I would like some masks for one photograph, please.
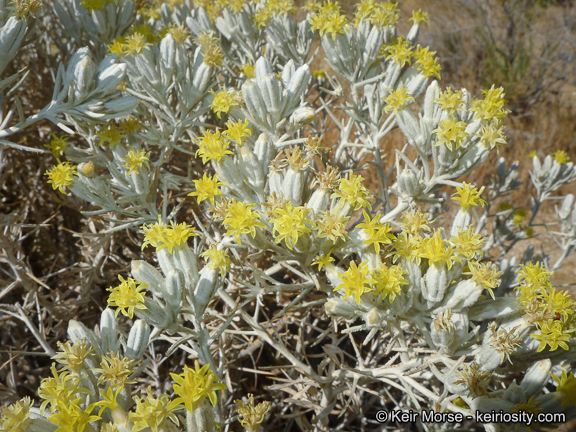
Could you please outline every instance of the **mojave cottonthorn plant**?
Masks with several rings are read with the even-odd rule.
[[[47,22],[56,48],[72,54],[55,72],[52,102],[25,118],[17,94],[26,77],[24,69],[0,81],[6,107],[0,126],[0,145],[35,151],[9,139],[43,119],[55,126],[44,144],[55,158],[45,177],[54,190],[80,199],[86,216],[105,216],[112,232],[130,230],[145,250],[154,250],[154,260],[138,260],[108,288],[108,303],[95,330],[72,318],[68,325],[69,338],[54,351],[37,331],[33,333],[55,363],[37,390],[38,403],[27,397],[3,409],[0,426],[7,431],[168,431],[265,430],[271,414],[283,417],[286,430],[409,430],[392,413],[438,413],[437,425],[418,415],[409,418],[421,430],[532,430],[576,418],[576,378],[570,369],[576,347],[575,300],[549,280],[576,246],[576,209],[574,195],[558,196],[558,188],[576,179],[576,169],[563,152],[533,160],[530,186],[518,182],[518,164],[499,159],[495,175],[483,186],[463,180],[506,142],[503,120],[507,116],[505,90],[495,85],[477,94],[440,85],[441,67],[434,52],[417,40],[427,15],[421,10],[402,18],[397,3],[363,0],[349,19],[336,2],[309,0],[301,10],[290,0],[249,1],[237,0],[208,1],[56,0],[0,0],[0,73],[15,60],[37,21]],[[532,237],[537,213],[550,199],[558,200],[553,238],[561,252],[555,261],[529,246],[517,257],[512,247]],[[505,200],[512,190],[532,187],[529,212]],[[254,350],[273,352],[277,362],[244,363]],[[261,374],[258,399],[246,392]],[[407,18],[412,27],[402,35],[396,25]],[[151,366],[165,363],[171,369],[163,373]]]

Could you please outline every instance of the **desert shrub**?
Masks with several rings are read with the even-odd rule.
[[[0,68],[4,110],[0,128],[2,151],[32,152],[52,159],[44,174],[49,185],[92,221],[98,247],[84,234],[83,254],[101,262],[113,243],[122,245],[119,275],[107,281],[106,303],[95,326],[87,326],[80,307],[67,323],[68,341],[51,344],[44,328],[30,319],[31,308],[16,302],[1,306],[13,333],[30,333],[54,364],[32,394],[4,408],[2,429],[55,431],[226,430],[397,430],[394,412],[429,411],[451,415],[437,428],[536,429],[535,420],[557,423],[576,418],[575,382],[570,363],[574,356],[576,320],[573,299],[549,281],[573,251],[576,240],[575,195],[560,196],[558,190],[576,179],[576,169],[564,151],[532,159],[530,210],[522,210],[506,199],[520,187],[517,163],[500,158],[494,175],[482,186],[461,181],[507,143],[503,122],[508,113],[504,87],[492,85],[478,93],[440,86],[442,69],[434,52],[417,41],[427,13],[414,10],[407,34],[399,33],[400,11],[395,3],[360,2],[350,20],[336,3],[309,1],[302,12],[289,1],[157,2],[57,0],[45,7],[33,0],[1,5]],[[21,283],[36,300],[39,288],[23,255],[22,215],[6,220],[1,246],[10,290]],[[556,199],[554,228],[549,231],[561,254],[553,260],[530,245],[514,256],[513,247],[531,241],[538,212]],[[33,76],[53,72],[48,101],[25,89],[29,69],[13,66],[45,56]],[[41,145],[22,142],[23,133],[41,125]],[[424,416],[409,419],[424,431],[433,429]],[[83,299],[91,292],[80,288],[75,295]],[[94,272],[88,272],[91,286],[98,281]],[[513,67],[525,72],[529,61]],[[44,42],[25,52],[33,40]]]

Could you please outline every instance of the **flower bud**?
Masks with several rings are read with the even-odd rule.
[[[27,28],[26,23],[22,20],[12,16],[5,23],[0,29],[0,76],[8,64],[16,55],[24,38]]]
[[[285,178],[282,187],[282,192],[285,198],[291,200],[293,206],[299,206],[302,201],[302,195],[304,190],[305,180],[305,171],[301,170],[296,170],[289,168],[286,172]]]
[[[150,327],[144,320],[137,320],[134,324],[129,333],[127,342],[125,355],[134,360],[140,360],[148,345],[150,334],[151,332]]]
[[[465,210],[461,208],[458,212],[454,219],[451,229],[450,235],[454,237],[458,236],[460,230],[466,231],[472,223],[472,218],[471,211]]]
[[[268,166],[272,158],[275,156],[274,151],[274,147],[266,133],[261,133],[255,143],[254,148],[254,153],[257,159],[260,163],[262,172],[266,174],[268,171]]]
[[[396,113],[396,117],[398,125],[408,140],[412,145],[416,145],[416,144],[424,141],[422,135],[419,121],[411,110],[407,108],[401,110]]]
[[[68,326],[68,337],[73,343],[79,340],[84,339],[86,340],[86,344],[93,348],[98,358],[102,357],[102,352],[100,342],[96,336],[93,331],[89,330],[85,325],[75,320],[70,320]]]
[[[348,320],[352,320],[356,315],[357,305],[349,298],[345,300],[337,297],[332,298],[328,299],[324,306],[327,314],[336,317],[340,317],[344,318]]]
[[[193,251],[187,246],[182,247],[175,248],[174,255],[176,261],[178,269],[182,271],[184,275],[185,281],[185,287],[191,290],[195,287],[199,279],[198,269],[197,262],[197,258]]]
[[[156,251],[158,262],[162,271],[167,276],[174,267],[175,267],[174,258],[168,251],[166,248]]]
[[[525,375],[520,384],[527,398],[539,394],[544,386],[547,382],[550,376],[551,364],[551,359],[545,359],[537,362],[526,370]]]
[[[213,297],[216,292],[217,288],[218,275],[219,269],[212,269],[208,266],[205,266],[200,273],[200,278],[196,287],[192,301],[195,312],[197,317],[201,317],[205,310],[209,302]]]
[[[88,178],[93,178],[95,177],[94,166],[93,162],[89,161],[89,162],[79,164],[77,169],[80,174]]]
[[[111,65],[99,73],[96,83],[96,87],[97,91],[103,94],[108,94],[116,90],[116,89],[121,82],[125,75],[127,66],[124,64],[111,64]]]
[[[240,161],[238,165],[241,173],[245,178],[249,185],[258,191],[263,189],[265,182],[264,175],[260,163],[247,145],[243,145],[239,150]]]
[[[380,327],[382,324],[382,317],[379,312],[377,308],[373,308],[368,312],[364,314],[363,313],[363,318],[367,326],[372,327]]]
[[[402,193],[412,198],[416,198],[420,196],[423,190],[421,185],[419,181],[414,172],[410,169],[404,169],[400,174],[398,178],[398,184]]]
[[[300,128],[310,123],[314,120],[315,114],[314,109],[307,107],[303,107],[296,109],[290,118],[290,122],[296,126],[296,127]]]
[[[425,282],[422,286],[422,296],[427,300],[429,309],[444,298],[444,294],[448,286],[447,270],[445,265],[433,264],[427,271],[424,277]]]
[[[107,308],[101,314],[100,326],[101,348],[103,353],[107,353],[111,351],[117,353],[120,347],[120,341],[118,340],[118,336],[117,323],[113,309]]]
[[[150,264],[141,260],[133,260],[131,263],[131,273],[134,278],[135,279],[146,283],[148,290],[157,296],[163,296],[162,288],[165,282],[159,271]]]
[[[330,200],[330,193],[326,190],[321,188],[317,188],[312,194],[306,205],[306,207],[312,210],[317,214],[322,211],[326,211],[328,207]]]
[[[173,268],[167,276],[164,292],[164,297],[166,301],[167,306],[172,309],[175,313],[179,312],[182,306],[181,299],[182,301],[182,293],[185,287],[185,280],[183,272],[177,268]]]
[[[474,282],[468,279],[460,281],[454,288],[450,287],[443,303],[437,310],[442,311],[449,309],[457,312],[469,307],[475,303],[482,293],[482,289]]]
[[[474,305],[470,308],[468,313],[470,318],[475,321],[481,321],[491,319],[500,319],[518,313],[520,309],[518,301],[515,297],[501,297],[494,300],[490,298],[490,299]]]
[[[270,74],[265,76],[262,81],[259,82],[260,91],[264,99],[269,113],[272,114],[275,124],[280,118],[280,111],[282,103],[280,85],[274,76],[275,75]]]
[[[561,221],[564,221],[568,219],[572,211],[572,207],[574,203],[576,197],[572,194],[568,194],[564,199],[561,207],[560,210],[557,210],[558,216]]]

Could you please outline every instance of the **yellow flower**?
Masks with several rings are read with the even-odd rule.
[[[313,76],[318,79],[325,79],[327,76],[326,71],[323,69],[319,69],[312,72]]]
[[[457,193],[452,195],[452,199],[456,201],[460,201],[462,210],[467,211],[472,207],[474,207],[479,204],[483,207],[487,202],[479,197],[485,189],[483,185],[478,192],[478,188],[472,188],[470,184],[463,182],[463,188],[457,187]]]
[[[453,255],[454,250],[452,245],[446,242],[443,238],[440,230],[436,230],[433,236],[422,240],[420,256],[429,260],[429,265],[431,266],[435,264],[445,264],[449,270],[452,266],[454,261],[460,261],[460,259]]]
[[[275,218],[270,219],[270,223],[273,224],[273,233],[275,237],[275,242],[279,243],[284,240],[287,247],[288,247],[291,251],[301,235],[312,231],[306,224],[313,225],[315,221],[305,218],[311,210],[301,206],[295,207],[289,202],[282,208],[278,208],[273,210]]]
[[[142,15],[147,20],[151,20],[155,21],[160,20],[161,16],[161,13],[159,9],[160,8],[156,8],[151,5],[145,5],[147,6],[143,6],[138,9],[138,14]]]
[[[412,17],[408,20],[414,22],[414,24],[423,24],[427,23],[427,12],[423,11],[420,9],[417,11],[413,11],[412,13]]]
[[[391,233],[391,228],[388,222],[384,225],[379,221],[379,217],[378,213],[372,220],[366,211],[363,212],[365,223],[358,224],[358,228],[363,228],[368,239],[362,243],[365,245],[373,245],[377,254],[380,254],[380,244],[390,245],[396,237]]]
[[[421,213],[419,209],[417,209],[407,212],[402,216],[401,223],[406,233],[411,234],[419,234],[423,231],[429,231],[432,229],[427,225],[435,221],[428,221],[429,213]]]
[[[533,333],[529,335],[535,339],[540,341],[540,343],[537,352],[542,352],[548,344],[551,351],[557,350],[559,346],[568,351],[569,347],[567,343],[571,337],[571,333],[564,330],[563,323],[559,320],[548,320],[548,321],[537,323],[539,329],[539,333]]]
[[[141,231],[145,236],[142,248],[143,249],[148,245],[158,248],[164,243],[168,229],[161,221],[160,215],[158,218],[158,222],[148,225],[144,224]]]
[[[130,30],[131,30],[130,34],[133,35],[138,34],[142,35],[149,44],[155,43],[160,41],[165,35],[168,29],[167,28],[164,30],[164,34],[161,35],[154,32],[154,30],[147,24],[141,24],[136,26],[132,26]]]
[[[134,55],[141,54],[147,47],[151,45],[147,40],[146,36],[140,33],[135,33],[132,35],[126,37],[124,44],[124,53],[128,55],[132,54]]]
[[[3,412],[0,418],[0,427],[3,431],[20,432],[24,432],[28,430],[27,424],[26,420],[30,417],[30,410],[33,404],[29,397],[26,397],[13,404],[6,407]]]
[[[250,64],[246,64],[241,66],[240,70],[241,72],[246,78],[251,79],[255,78],[255,67],[250,60]]]
[[[474,259],[478,253],[481,257],[483,254],[482,248],[486,240],[481,234],[474,234],[474,230],[473,226],[469,226],[466,230],[460,228],[457,236],[450,237],[450,242],[456,247],[455,252],[468,260]]]
[[[437,60],[434,56],[435,52],[430,52],[428,48],[423,48],[419,45],[414,53],[418,70],[423,73],[425,77],[435,76],[440,80],[440,75],[441,67]]]
[[[134,134],[139,131],[140,126],[140,122],[138,118],[133,117],[126,119],[120,120],[120,129],[124,132],[130,134]]]
[[[205,163],[210,160],[214,160],[218,162],[228,154],[232,154],[232,151],[227,150],[228,144],[220,135],[220,131],[211,132],[206,130],[203,135],[203,136],[193,140],[198,144],[199,148],[196,153],[196,156],[200,155],[203,163]]]
[[[77,167],[72,165],[70,161],[64,161],[66,162],[61,162],[50,170],[46,171],[45,175],[48,176],[48,183],[52,185],[53,189],[54,190],[58,189],[60,192],[65,194],[64,186],[70,186],[73,182],[73,175],[77,175]]]
[[[383,300],[388,296],[391,304],[394,301],[397,295],[401,294],[403,285],[410,284],[404,277],[405,272],[399,266],[393,265],[388,267],[384,265],[383,266],[375,269],[374,273],[375,287],[374,294],[376,295],[380,294]]]
[[[235,400],[235,402],[238,406],[238,413],[242,418],[239,420],[242,426],[248,431],[255,431],[259,429],[259,425],[263,422],[265,414],[271,409],[271,403],[267,401],[262,402],[256,405],[254,401],[254,397],[252,394],[248,394],[249,404],[245,404],[240,400]]]
[[[248,121],[243,122],[240,120],[235,123],[229,120],[226,124],[227,128],[224,132],[225,138],[235,140],[240,147],[241,147],[243,138],[251,135],[252,130],[247,128],[249,124]]]
[[[172,253],[173,249],[183,244],[185,245],[188,238],[194,236],[198,236],[198,233],[195,232],[195,228],[185,223],[175,224],[174,221],[170,221],[170,225],[165,228],[163,239],[162,237],[163,244],[161,244],[158,250],[167,249],[169,253]]]
[[[412,51],[411,44],[403,38],[397,38],[394,43],[386,47],[387,53],[386,59],[392,59],[402,67],[406,64],[411,62],[412,57],[414,56],[414,52]]]
[[[507,144],[505,136],[503,127],[495,127],[492,123],[487,125],[482,125],[480,134],[477,135],[480,137],[480,142],[487,148],[493,149],[494,148],[498,148],[503,145]]]
[[[229,256],[225,249],[218,249],[218,245],[211,245],[207,251],[201,254],[208,263],[208,267],[214,270],[219,269],[222,275],[231,268],[231,261]]]
[[[533,158],[538,156],[538,154],[536,150],[534,150],[528,154],[528,157]]]
[[[149,160],[150,152],[147,152],[143,149],[136,152],[135,147],[132,147],[130,151],[127,153],[126,157],[120,160],[126,163],[122,166],[128,170],[125,176],[129,176],[131,174],[139,174],[140,168],[145,164],[150,169]]]
[[[144,242],[142,245],[142,250],[148,245],[154,246],[157,250],[161,250],[165,248],[171,253],[174,248],[182,244],[186,244],[186,242],[190,237],[199,235],[195,232],[195,228],[184,223],[179,224],[175,224],[174,221],[170,221],[170,225],[164,225],[158,215],[158,223],[148,225],[144,224],[141,231],[144,235]]]
[[[241,245],[240,234],[251,234],[253,238],[256,236],[256,227],[265,228],[265,224],[259,221],[260,215],[256,212],[252,210],[256,204],[248,204],[232,199],[228,205],[226,217],[225,217],[223,222],[227,227],[227,235],[234,234],[237,243]]]
[[[117,128],[115,122],[110,122],[102,129],[95,134],[100,137],[100,145],[102,146],[106,143],[108,143],[110,148],[113,148],[120,143],[120,141],[124,138],[124,134],[119,130]]]
[[[526,265],[520,264],[522,270],[518,272],[518,283],[522,282],[527,285],[539,288],[553,287],[549,281],[549,278],[555,273],[549,272],[545,265],[540,262],[535,263],[530,263]]]
[[[397,237],[393,244],[395,251],[387,255],[393,257],[394,264],[399,258],[403,258],[408,262],[414,262],[419,265],[421,261],[421,256],[420,256],[423,239],[418,235],[409,235],[407,231],[402,231]]]
[[[374,25],[380,27],[393,26],[399,21],[400,17],[400,11],[398,7],[398,3],[388,2],[383,3],[377,3],[373,15],[372,13],[371,21]]]
[[[289,14],[293,14],[297,11],[292,0],[270,0],[263,4],[265,6],[256,13],[255,20],[257,28],[262,28],[275,16]]]
[[[70,341],[63,344],[58,341],[58,346],[62,351],[51,358],[66,366],[62,369],[71,371],[78,375],[79,375],[84,366],[84,362],[88,357],[92,355],[94,351],[92,347],[88,346],[85,339],[79,339],[71,345]]]
[[[172,373],[170,374],[175,382],[173,386],[174,391],[178,397],[173,401],[176,403],[183,403],[188,411],[192,412],[199,407],[203,405],[205,399],[207,396],[214,407],[217,401],[216,391],[221,390],[227,390],[226,384],[219,383],[213,372],[209,369],[209,365],[204,365],[201,369],[198,361],[195,361],[195,367],[193,370],[185,365],[183,373],[179,374]]]
[[[113,40],[111,44],[108,45],[108,54],[116,54],[119,60],[120,59],[121,59],[125,51],[124,46],[125,40],[126,40],[124,36],[120,36]]]
[[[400,87],[395,90],[390,92],[388,96],[383,98],[387,105],[384,109],[385,113],[392,109],[395,114],[401,111],[408,106],[410,102],[414,102],[414,99],[411,95],[410,97],[408,88],[404,87]]]
[[[359,306],[361,296],[365,293],[372,291],[373,287],[369,285],[373,285],[377,282],[369,276],[371,276],[367,261],[362,263],[361,263],[359,267],[353,262],[351,262],[350,267],[347,271],[340,275],[342,283],[337,286],[334,291],[345,288],[345,294],[343,298],[345,299],[353,295],[357,303]]]
[[[576,378],[573,371],[568,376],[565,370],[563,370],[560,378],[551,373],[552,376],[558,384],[556,391],[562,394],[564,398],[562,402],[562,406],[571,405],[576,407]]]
[[[469,261],[468,264],[469,272],[465,272],[464,274],[472,275],[471,280],[479,285],[483,289],[488,290],[492,298],[495,300],[493,289],[497,288],[500,284],[499,278],[503,274],[495,268],[491,268],[491,262],[482,263],[475,261]]]
[[[482,90],[485,96],[484,100],[478,100],[473,102],[470,111],[475,112],[478,118],[489,121],[493,119],[502,120],[510,111],[503,109],[506,100],[504,98],[504,89],[501,87],[496,89],[493,84],[489,90]]]
[[[187,40],[191,35],[190,31],[186,28],[184,24],[180,25],[182,26],[177,26],[176,24],[172,24],[168,27],[167,32],[168,34],[172,35],[172,36],[177,44],[181,44]]]
[[[210,93],[214,95],[214,98],[211,104],[212,111],[217,114],[218,118],[221,118],[221,112],[228,113],[232,106],[238,105],[236,98],[236,94],[234,91],[230,92],[224,87],[221,91],[216,94],[215,92],[211,90]]]
[[[204,56],[203,61],[206,64],[213,67],[221,66],[224,56],[219,45],[220,44],[211,43],[204,46],[202,52]]]
[[[121,282],[121,284],[115,287],[111,287],[106,290],[111,292],[108,302],[109,306],[118,308],[115,315],[118,316],[119,312],[132,319],[134,314],[134,309],[146,309],[144,302],[145,293],[141,292],[148,287],[146,283],[129,278],[125,280],[120,274],[118,277]]]
[[[339,198],[350,205],[354,207],[354,210],[358,210],[359,208],[364,207],[371,209],[371,204],[366,200],[370,198],[370,193],[362,183],[365,179],[360,176],[356,176],[355,174],[350,174],[350,179],[339,179],[339,189],[332,194],[330,198]]]
[[[340,239],[344,241],[348,237],[348,233],[346,229],[346,225],[350,217],[348,217],[341,215],[337,208],[323,213],[320,219],[316,223],[316,227],[318,234],[318,238],[329,238],[334,244]]]
[[[134,384],[136,381],[130,379],[130,376],[136,372],[138,361],[110,351],[108,354],[102,356],[100,367],[91,369],[98,374],[99,374],[98,383],[104,383],[108,386],[113,388],[120,387],[130,384]]]
[[[356,3],[355,8],[356,6],[354,25],[356,28],[360,23],[360,21],[364,19],[364,20],[371,21],[371,17],[373,13],[376,6],[374,3],[374,0],[361,0],[360,2]]]
[[[132,432],[138,432],[148,427],[154,432],[159,432],[159,430],[171,430],[168,426],[167,420],[169,420],[177,426],[179,425],[179,420],[175,412],[181,408],[179,402],[172,401],[169,396],[164,394],[154,399],[152,390],[149,385],[147,388],[147,396],[144,400],[135,396],[136,407],[134,411],[129,413],[129,422],[133,422]]]
[[[48,420],[58,427],[59,425],[58,431],[67,431],[82,432],[85,430],[89,423],[100,420],[100,417],[96,415],[92,415],[91,411],[93,408],[92,404],[84,410],[80,405],[82,398],[78,398],[68,404],[58,404],[58,412],[57,412],[49,417]]]
[[[553,156],[554,160],[560,164],[565,164],[569,162],[570,162],[570,158],[566,152],[561,150],[560,150],[553,152]]]
[[[524,209],[518,208],[519,209],[515,209],[514,213],[512,215],[512,222],[516,225],[521,225],[523,221],[526,216],[526,212]]]
[[[200,203],[204,200],[208,199],[214,206],[214,201],[216,196],[224,194],[223,192],[217,188],[221,186],[227,186],[223,183],[218,181],[217,173],[211,178],[204,173],[203,178],[199,180],[193,180],[196,188],[196,191],[188,194],[188,196],[197,196],[197,202]]]
[[[463,143],[465,139],[469,137],[469,133],[465,132],[467,125],[464,121],[457,121],[452,118],[449,119],[441,120],[437,129],[431,131],[436,134],[437,138],[436,147],[445,144],[451,151],[453,150],[452,146],[454,145],[457,150]]]
[[[107,3],[111,3],[111,0],[84,0],[79,4],[85,9],[89,9],[90,11],[102,9],[106,6]]]
[[[101,416],[104,411],[108,408],[112,412],[119,407],[119,403],[117,402],[117,398],[119,394],[125,387],[119,385],[115,391],[113,386],[109,386],[106,390],[99,390],[100,396],[100,400],[92,404],[90,408],[101,407],[97,416]]]
[[[51,369],[53,377],[43,379],[38,390],[39,397],[44,400],[40,407],[40,411],[43,415],[47,405],[50,405],[50,412],[55,412],[61,406],[65,406],[69,405],[75,400],[80,399],[76,393],[89,393],[87,389],[80,387],[80,381],[76,377],[65,370],[56,371],[56,363],[52,363]]]
[[[564,318],[564,321],[567,322],[574,316],[576,312],[574,308],[576,306],[576,302],[572,299],[567,291],[556,291],[557,288],[551,287],[548,292],[544,292],[542,295],[542,302],[548,310],[549,309],[555,315],[559,315]]]
[[[314,31],[318,30],[321,37],[327,34],[331,35],[333,40],[335,40],[338,34],[344,34],[344,29],[348,22],[346,16],[341,14],[339,5],[330,0],[323,4],[318,12],[312,15],[309,21],[311,25],[311,30]]]
[[[448,86],[445,91],[440,94],[439,98],[434,101],[443,108],[442,109],[448,112],[449,116],[453,116],[458,110],[462,111],[465,109],[462,107],[464,95],[463,89],[455,92]]]
[[[68,137],[67,135],[57,136],[55,133],[51,134],[52,139],[48,144],[44,146],[50,150],[56,159],[58,156],[62,156],[68,145],[67,139]]]
[[[311,263],[313,264],[311,265],[318,265],[318,270],[321,270],[323,266],[327,266],[331,263],[335,261],[335,259],[329,255],[331,254],[329,252],[328,254],[320,255],[315,257],[315,261]]]

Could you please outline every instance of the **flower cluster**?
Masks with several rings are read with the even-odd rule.
[[[142,232],[145,236],[142,246],[143,250],[148,244],[154,247],[158,250],[167,249],[171,254],[173,250],[181,245],[184,245],[189,237],[199,235],[195,232],[195,228],[185,223],[176,224],[171,220],[169,225],[162,224],[160,217],[157,223],[142,226]]]

